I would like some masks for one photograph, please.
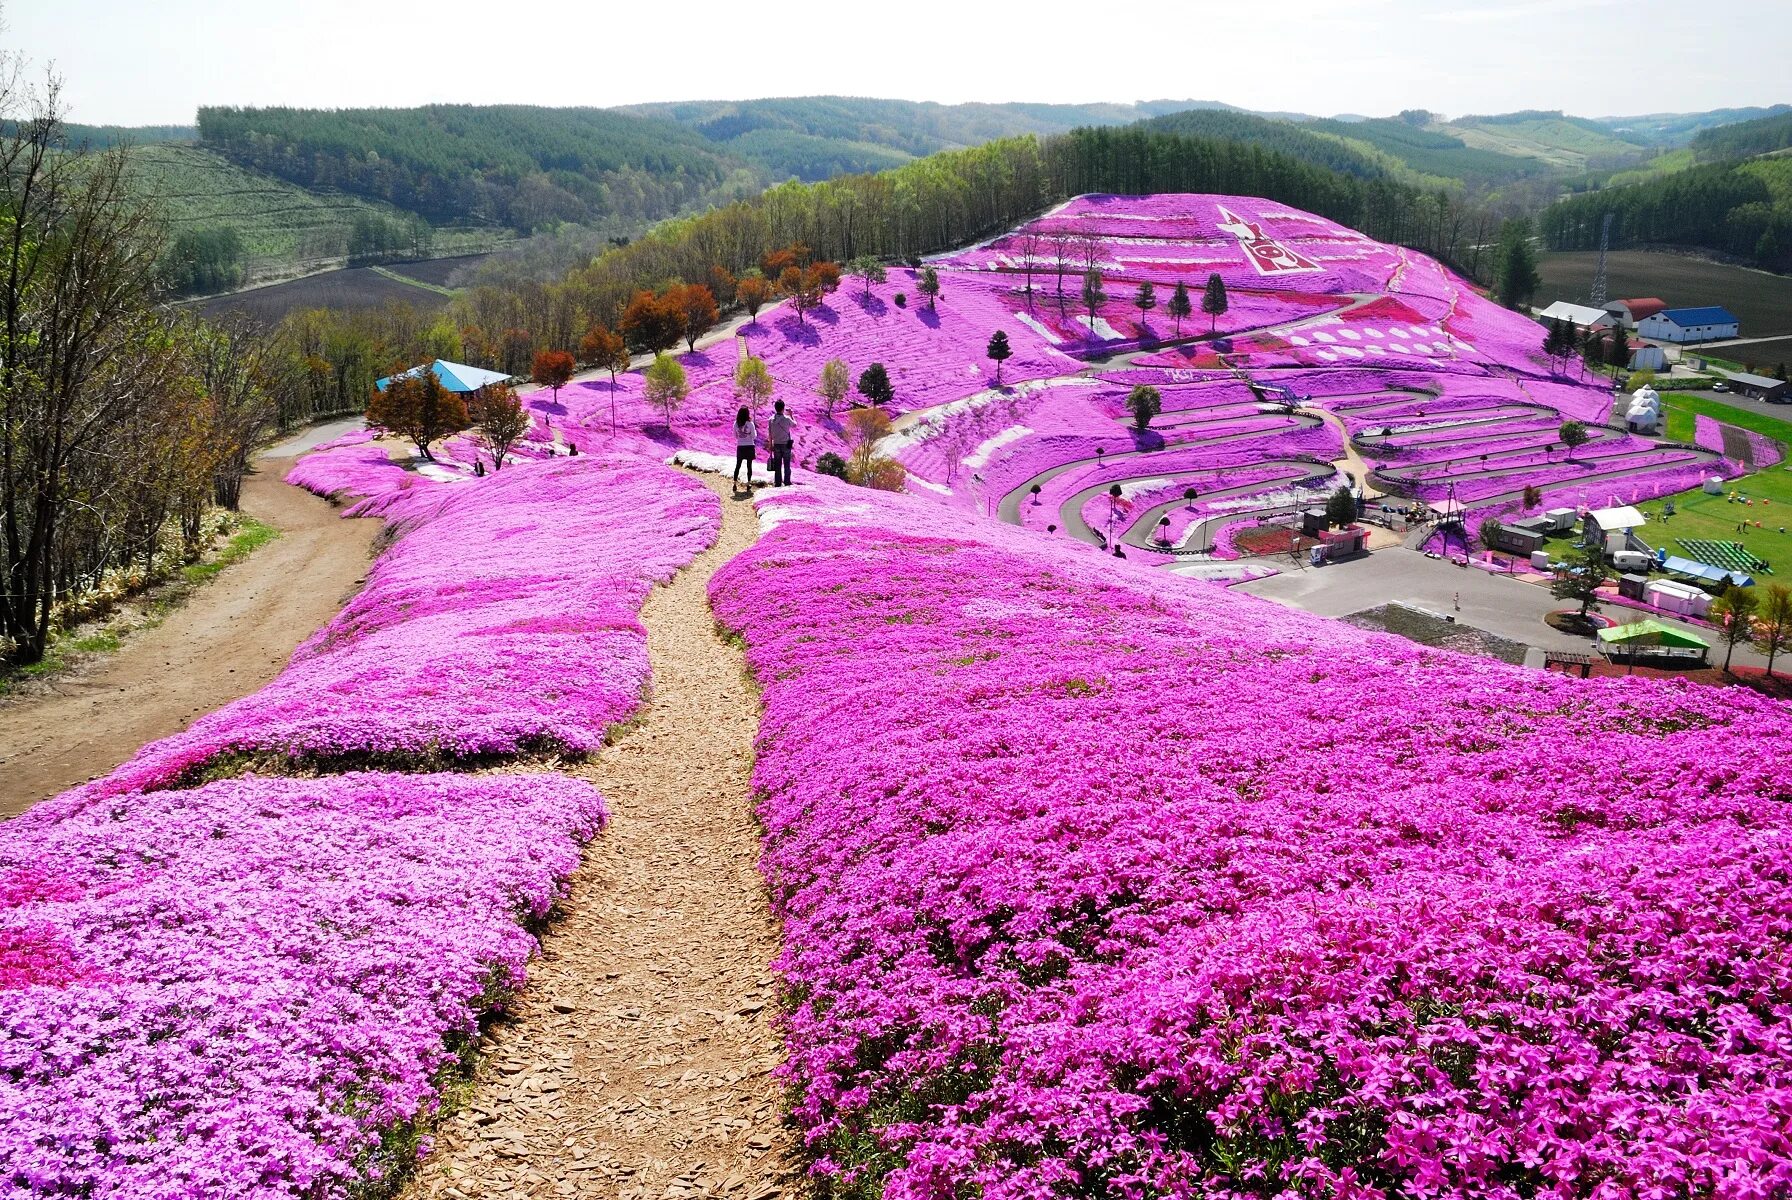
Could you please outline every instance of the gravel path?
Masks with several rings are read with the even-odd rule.
[[[758,845],[749,779],[759,707],[737,652],[717,638],[705,591],[712,572],[755,540],[757,529],[750,503],[729,498],[720,479],[702,477],[724,497],[724,524],[718,544],[650,598],[643,612],[653,672],[654,700],[617,743],[574,771],[598,784],[610,802],[613,823],[590,848],[563,916],[553,925],[512,1019],[492,1027],[469,1102],[442,1127],[435,1150],[409,1188],[410,1198],[597,1195],[625,1200],[710,1197],[759,1200],[794,1191],[794,1141],[782,1126],[782,1092],[770,1073],[782,1057],[770,1020],[777,1003],[768,965],[778,953],[778,937],[756,866]]]

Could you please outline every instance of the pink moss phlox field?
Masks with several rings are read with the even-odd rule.
[[[759,502],[771,531],[714,577],[710,597],[720,622],[743,635],[765,705],[754,774],[766,831],[763,865],[785,933],[787,1082],[820,1173],[890,1200],[976,1195],[992,1200],[1106,1193],[1131,1197],[1765,1197],[1792,1194],[1792,810],[1792,713],[1764,697],[1672,681],[1563,679],[1370,633],[911,500],[820,483]]]
[[[441,1077],[477,1035],[477,1019],[521,983],[536,941],[525,925],[545,918],[579,862],[579,849],[606,821],[602,798],[587,784],[557,775],[470,776],[353,774],[315,779],[232,779],[195,790],[126,795],[80,812],[52,800],[0,826],[0,884],[0,1184],[8,1196],[85,1196],[100,1199],[343,1197],[416,1159],[410,1124],[437,1109]],[[18,982],[5,979],[10,948],[32,938],[55,943],[54,972]]]
[[[391,459],[385,446],[372,440],[372,435],[364,431],[353,431],[302,456],[285,475],[286,482],[331,499],[361,498],[381,495],[427,482]]]
[[[634,458],[584,456],[514,464],[484,478],[451,485],[424,485],[384,497],[398,537],[376,560],[364,589],[327,625],[296,651],[289,666],[267,687],[195,722],[186,731],[150,745],[107,778],[76,790],[93,796],[166,785],[200,763],[230,752],[270,752],[305,759],[434,755],[456,758],[511,753],[545,745],[580,753],[596,750],[610,727],[635,713],[648,675],[646,637],[636,615],[652,585],[666,580],[714,541],[719,528],[719,501],[703,484],[666,466]]]

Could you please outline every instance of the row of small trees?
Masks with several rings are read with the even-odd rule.
[[[1595,370],[1602,366],[1621,368],[1628,366],[1629,360],[1628,338],[1620,328],[1603,331],[1590,329],[1583,331],[1572,323],[1564,320],[1554,320],[1546,326],[1542,347],[1544,353],[1551,361],[1553,369],[1559,371],[1570,360],[1578,356],[1586,367]]]
[[[241,329],[214,327],[157,304],[155,269],[165,243],[161,226],[129,186],[122,152],[93,153],[68,143],[56,82],[35,93],[19,87],[15,63],[0,62],[0,263],[0,662],[31,663],[45,656],[52,629],[113,583],[147,582],[201,552],[208,508],[237,505],[249,458],[274,416],[267,383],[273,367],[262,341]]]

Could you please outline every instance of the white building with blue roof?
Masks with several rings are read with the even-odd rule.
[[[512,377],[503,373],[438,359],[431,363],[414,367],[395,376],[390,376],[376,380],[376,389],[384,391],[393,378],[410,378],[425,370],[433,372],[441,382],[446,391],[458,393],[470,393],[495,383],[506,382]]]
[[[1736,338],[1740,335],[1740,319],[1721,306],[1665,309],[1637,323],[1636,330],[1641,337],[1676,343],[1689,343]]]

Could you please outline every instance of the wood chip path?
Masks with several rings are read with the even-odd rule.
[[[626,1200],[715,1197],[760,1200],[797,1193],[795,1139],[782,1127],[782,1091],[771,1073],[782,1057],[769,1020],[777,1004],[769,967],[780,945],[756,866],[758,843],[749,779],[759,708],[738,652],[718,639],[706,598],[709,576],[757,536],[751,504],[728,497],[723,480],[703,478],[723,496],[724,522],[718,544],[651,597],[643,611],[653,672],[653,697],[640,719],[600,756],[571,770],[601,787],[613,812],[609,829],[589,847],[563,914],[551,927],[513,1016],[490,1030],[469,1099],[438,1131],[434,1149],[406,1191],[409,1198],[600,1196]]]

